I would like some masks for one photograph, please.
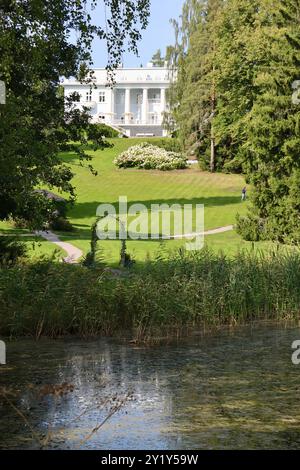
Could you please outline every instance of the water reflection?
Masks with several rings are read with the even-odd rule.
[[[80,442],[108,413],[108,408],[101,406],[98,410],[96,405],[117,394],[120,398],[132,391],[134,397],[95,434],[83,444],[82,448],[113,449],[207,449],[246,448],[300,448],[300,368],[291,364],[291,344],[296,339],[300,339],[300,328],[266,327],[248,328],[207,337],[188,339],[175,344],[148,348],[138,348],[114,340],[82,341],[21,341],[8,344],[8,367],[0,369],[0,386],[11,387],[20,391],[19,397],[13,401],[28,416],[34,429],[46,433],[50,426],[52,430],[52,437],[48,447],[77,448]],[[0,406],[1,419],[0,424],[1,448],[30,448],[38,446],[32,441],[29,429],[8,404],[2,402]],[[64,382],[74,384],[75,391],[58,400],[41,398],[37,399],[28,385],[55,384]],[[73,419],[87,409],[92,409],[78,421]]]

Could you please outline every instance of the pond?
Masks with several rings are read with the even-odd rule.
[[[205,335],[201,335],[167,344],[150,347],[139,347],[120,340],[104,339],[90,341],[74,340],[40,341],[26,340],[14,341],[7,344],[7,366],[0,366],[0,436],[0,448],[11,449],[33,448],[84,449],[192,449],[296,449],[300,447],[300,366],[291,364],[292,342],[300,338],[300,328],[269,325],[260,325]]]

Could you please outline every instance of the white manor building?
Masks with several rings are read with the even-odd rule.
[[[116,83],[113,89],[107,86],[107,71],[104,69],[94,69],[95,84],[96,88],[86,84],[82,84],[74,79],[64,80],[62,84],[64,88],[66,96],[77,91],[81,97],[79,106],[85,106],[89,108],[92,116],[92,121],[106,124],[122,130],[128,136],[164,136],[167,134],[163,127],[163,115],[167,108],[166,101],[166,91],[170,85],[171,75],[167,67],[155,67],[150,63],[147,67],[135,68],[118,68],[115,73],[115,79]]]

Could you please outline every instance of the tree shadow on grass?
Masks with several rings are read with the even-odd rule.
[[[241,200],[240,196],[224,196],[208,197],[187,199],[183,198],[148,200],[133,200],[128,201],[128,205],[139,204],[144,204],[149,210],[153,204],[159,205],[166,204],[170,205],[177,204],[183,205],[186,204],[192,204],[194,207],[197,204],[204,204],[205,207],[218,207],[236,204],[240,204]],[[97,207],[101,204],[111,204],[115,209],[118,214],[119,202],[104,202],[100,200],[98,201],[80,202],[76,202],[74,206],[69,213],[70,218],[87,218],[96,217]]]

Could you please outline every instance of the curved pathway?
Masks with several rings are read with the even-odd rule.
[[[36,235],[40,236],[45,239],[55,244],[64,250],[69,255],[63,259],[66,263],[70,264],[74,264],[78,263],[78,260],[83,256],[83,252],[72,244],[66,242],[62,242],[57,235],[50,231],[37,231]],[[210,230],[204,232],[204,236],[208,235],[212,235],[232,231],[234,228],[233,224],[228,226],[226,226]],[[178,235],[169,238],[174,239],[193,238],[203,234],[195,233],[190,234]]]
[[[62,249],[67,253],[67,257],[63,258],[63,262],[70,264],[78,264],[79,260],[83,255],[83,253],[80,249],[69,243],[61,241],[57,235],[50,231],[36,231],[35,234],[43,238],[48,241],[53,243],[58,246]],[[228,232],[234,229],[233,225],[221,227],[203,232],[204,236],[211,235]],[[202,235],[201,233],[190,233],[192,234],[177,235],[173,236],[167,239],[174,239],[193,238]],[[19,234],[19,236],[32,236],[32,234]],[[11,235],[3,234],[5,236],[9,236]]]
[[[78,263],[78,260],[83,256],[83,252],[79,249],[73,245],[69,243],[61,241],[58,237],[57,235],[50,231],[36,231],[35,234],[55,244],[61,248],[66,252],[68,256],[64,258],[63,259],[64,262],[70,264],[74,264]]]
[[[232,231],[234,228],[233,224],[228,226],[220,227],[218,228],[209,230],[202,233],[194,233],[179,235],[175,235],[171,237],[171,239],[175,239],[192,238],[203,235],[205,236],[209,235],[213,235],[230,231]]]

